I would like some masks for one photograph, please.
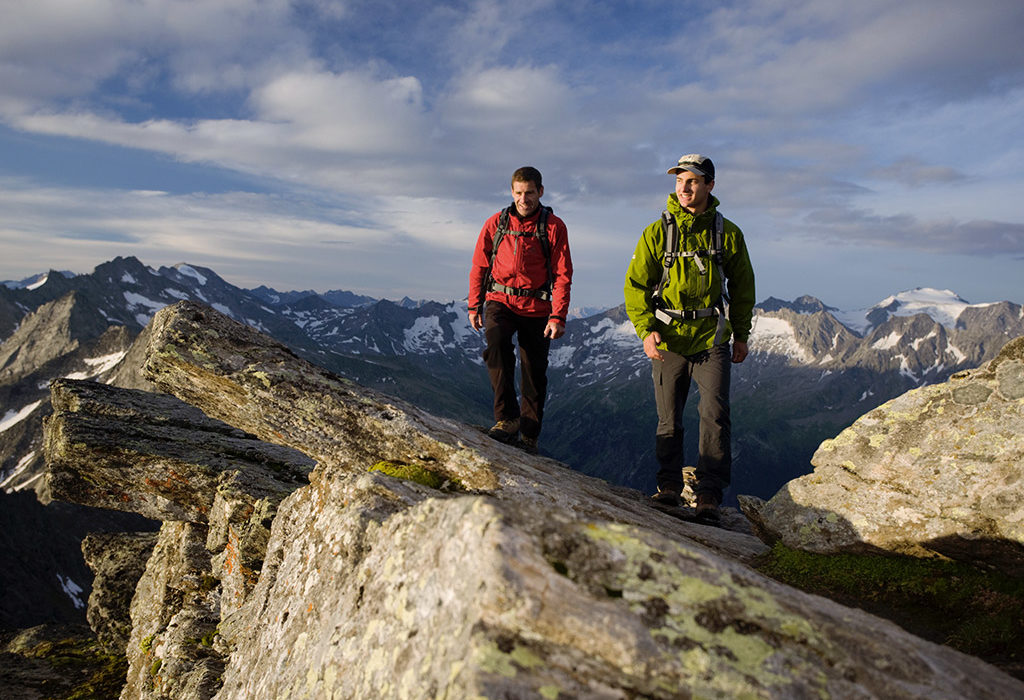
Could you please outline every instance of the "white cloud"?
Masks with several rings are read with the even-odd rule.
[[[47,186],[39,168],[0,195],[5,254],[26,265],[44,255],[48,266],[82,269],[72,261],[88,250],[95,263],[131,248],[145,262],[189,260],[221,271],[309,265],[312,254],[375,285],[415,284],[445,297],[462,288],[469,249],[484,218],[506,202],[509,173],[529,163],[545,172],[546,202],[569,222],[581,291],[615,289],[639,230],[659,213],[670,187],[664,167],[681,153],[699,151],[715,157],[724,209],[755,239],[806,252],[794,242],[850,243],[882,256],[918,250],[1012,257],[1021,254],[1021,150],[1016,132],[1024,110],[1024,54],[1017,48],[1024,7],[1018,0],[823,2],[819,0],[751,0],[710,6],[700,15],[690,6],[649,2],[572,6],[547,0],[414,4],[305,0],[40,0],[11,9],[0,27],[0,123],[39,142],[104,144],[146,163],[111,192],[81,176],[76,187]],[[203,195],[204,185],[146,177],[146,169],[169,158],[215,174],[221,168],[246,174],[236,180],[277,195],[232,192]],[[764,279],[786,279],[786,258],[767,255],[776,271]],[[945,280],[923,279],[916,286],[950,286]],[[41,254],[31,237],[55,245]]]

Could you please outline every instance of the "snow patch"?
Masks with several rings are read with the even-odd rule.
[[[404,345],[408,351],[415,352],[424,350],[432,346],[441,346],[443,339],[443,332],[441,328],[440,320],[437,316],[417,317],[412,326],[404,331]]]
[[[6,490],[11,487],[13,481],[22,473],[23,473],[35,458],[38,452],[31,451],[20,459],[12,472],[2,481],[0,481],[0,489]]]
[[[231,310],[223,304],[215,302],[209,305],[219,312],[229,317],[234,319],[235,317]]]
[[[572,359],[577,349],[572,346],[563,345],[553,349],[549,353],[549,364],[551,367],[560,368],[570,367]]]
[[[797,341],[793,326],[787,321],[783,319],[759,314],[750,339],[751,345],[758,352],[781,355],[785,356],[802,363],[809,363],[813,359],[810,355]]]
[[[66,378],[73,379],[88,379],[99,375],[116,366],[127,354],[127,349],[100,357],[94,358],[87,358],[83,361],[91,368],[82,372],[76,372],[66,375]]]
[[[82,609],[86,606],[82,599],[82,595],[85,591],[69,577],[64,577],[57,573],[56,575],[64,593],[70,598],[76,609]]]
[[[888,350],[897,347],[902,337],[900,334],[894,331],[885,337],[877,340],[871,345],[872,349],[879,350]]]
[[[48,279],[48,274],[42,274],[36,281],[25,286],[25,290],[34,290],[44,285]]]
[[[123,295],[129,305],[129,308],[135,308],[141,306],[151,308],[153,313],[167,306],[166,302],[152,300],[142,295],[128,291],[124,291]]]
[[[171,297],[181,300],[189,300],[191,297],[186,293],[176,289],[172,288],[168,288],[164,290],[164,294]]]
[[[0,421],[0,433],[4,432],[25,419],[42,403],[42,399],[27,405],[18,411],[7,411]]]
[[[929,334],[921,338],[916,339],[912,344],[915,351],[919,350],[922,343],[932,338],[936,338],[937,334],[933,329]]]
[[[175,267],[180,274],[191,277],[197,280],[201,286],[205,286],[207,282],[207,278],[196,270],[196,269],[186,264],[180,264]]]
[[[968,359],[967,355],[959,348],[952,344],[947,344],[946,352],[952,355],[955,359],[957,364],[962,363]]]
[[[121,282],[124,283],[133,284],[137,284],[137,280],[129,273],[127,271],[122,275]]]

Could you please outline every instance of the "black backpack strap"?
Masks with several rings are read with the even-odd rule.
[[[546,287],[547,295],[546,300],[550,300],[554,284],[554,278],[552,266],[550,243],[547,233],[547,223],[549,214],[553,213],[552,207],[541,206],[540,214],[536,225],[535,234],[541,244],[545,258],[547,271],[547,283]],[[540,291],[544,291],[543,287]]]
[[[721,293],[726,305],[729,303],[729,297],[727,289],[726,278],[723,267],[724,253],[724,218],[721,213],[716,211],[712,242],[713,248],[712,253],[713,259],[718,269],[720,277],[722,289]]]
[[[661,218],[665,240],[665,245],[663,261],[663,273],[660,281],[652,294],[652,299],[656,308],[664,308],[664,302],[662,298],[663,291],[669,280],[670,272],[672,266],[679,255],[679,232],[677,224],[673,215],[666,210],[664,210]]]

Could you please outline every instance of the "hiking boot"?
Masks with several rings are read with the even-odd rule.
[[[520,436],[520,447],[526,452],[530,454],[538,454],[538,438],[532,437]]]
[[[669,488],[658,487],[657,492],[650,498],[656,503],[672,507],[678,507],[680,504],[680,500],[678,492]]]
[[[695,517],[697,521],[707,524],[716,525],[720,523],[721,517],[718,500],[709,494],[702,493],[697,495],[697,501],[695,511]]]
[[[490,437],[504,443],[510,443],[516,438],[519,432],[519,418],[505,420],[499,420],[487,433]]]

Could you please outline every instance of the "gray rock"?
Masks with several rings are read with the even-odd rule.
[[[51,497],[61,500],[138,513],[154,519],[208,523],[216,495],[247,499],[249,508],[258,498],[279,498],[304,481],[313,462],[296,451],[264,443],[237,429],[208,417],[173,396],[114,387],[90,381],[63,379],[52,382],[51,393],[54,414],[45,422],[45,449],[49,470],[47,476]]]
[[[1024,694],[1024,685],[981,661],[914,637],[888,622],[770,581],[748,565],[767,548],[753,535],[686,522],[652,509],[641,494],[569,471],[563,465],[490,440],[479,431],[355,386],[294,356],[286,348],[206,307],[184,302],[159,312],[152,323],[147,376],[155,385],[201,408],[204,413],[266,441],[300,450],[317,462],[307,485],[296,487],[274,508],[216,517],[221,494],[201,496],[212,504],[205,522],[166,522],[133,599],[128,682],[122,697],[596,697],[858,697],[1001,698]],[[228,559],[238,522],[253,524],[269,523],[268,538],[251,537],[250,562],[263,559],[253,586],[229,586]],[[404,466],[407,479],[375,471]],[[191,488],[217,488],[211,481],[195,478]],[[88,461],[89,441],[82,441],[76,454]],[[83,488],[79,492],[102,498],[103,490]],[[181,494],[182,504],[201,498]]]
[[[225,660],[212,643],[220,617],[219,587],[213,569],[210,552],[205,547],[209,528],[200,524],[170,521],[164,524],[131,603],[132,632],[127,648],[129,671],[121,698],[210,698],[217,689]]]
[[[741,506],[762,539],[817,553],[885,551],[914,556],[940,556],[996,567],[1014,576],[1024,575],[1024,479],[1021,474],[1024,443],[1024,337],[1009,342],[995,359],[978,369],[961,372],[945,383],[915,389],[869,412],[834,439],[823,442],[813,458],[814,473],[793,480],[769,501],[741,497]]]
[[[82,542],[82,550],[86,563],[94,574],[93,582],[87,609],[87,620],[98,640],[110,654],[124,654],[131,630],[129,607],[137,585],[157,539],[156,533],[145,532],[141,533],[98,533],[87,535]]]

